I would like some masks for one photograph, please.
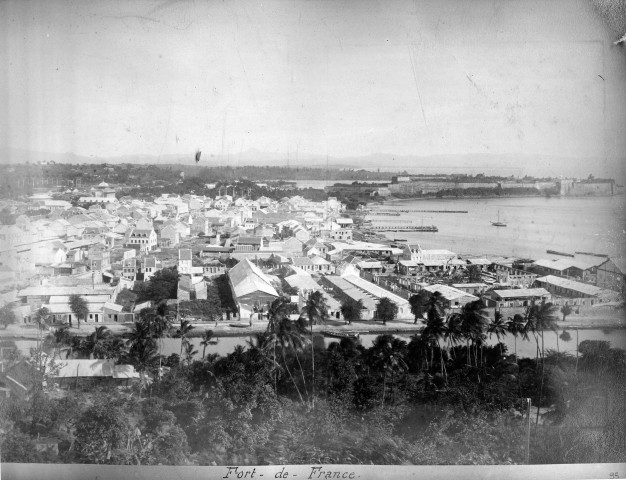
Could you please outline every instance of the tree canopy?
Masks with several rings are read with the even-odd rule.
[[[137,295],[137,302],[151,301],[157,303],[167,299],[177,298],[177,294],[179,275],[176,266],[169,268],[165,268],[156,272],[149,281],[140,283],[135,287],[134,291]]]
[[[377,318],[381,319],[384,325],[388,321],[395,319],[397,315],[398,311],[398,305],[387,297],[382,297],[379,301],[376,306],[376,314]]]

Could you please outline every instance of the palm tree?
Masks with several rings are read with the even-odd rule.
[[[298,360],[297,351],[303,348],[305,343],[303,333],[302,324],[293,323],[288,317],[284,317],[273,323],[273,329],[270,333],[272,336],[272,342],[280,348],[284,366],[302,402],[304,403],[304,399],[288,366],[286,355],[286,351],[293,350]]]
[[[246,340],[246,343],[252,355],[259,356],[265,365],[267,365],[268,371],[275,378],[275,393],[276,391],[276,373],[280,365],[276,362],[275,355],[275,343],[273,340],[273,336],[270,332],[266,331],[264,332],[259,332],[255,334],[252,340]],[[274,350],[274,356],[268,355],[271,350]]]
[[[460,342],[463,337],[462,324],[462,319],[460,313],[453,313],[447,317],[445,324],[444,338],[446,341],[454,358],[454,347]]]
[[[278,328],[278,325],[281,319],[288,317],[288,312],[289,300],[284,297],[279,297],[272,302],[268,310],[268,324],[266,332],[269,334],[272,339],[275,338],[275,334]],[[271,343],[273,351],[273,364],[277,366],[276,357],[276,348],[277,342],[272,340]],[[277,391],[277,369],[274,369],[274,390]]]
[[[70,342],[72,336],[67,326],[62,326],[53,332],[53,337],[56,345],[69,346]]]
[[[502,350],[501,339],[506,335],[507,331],[507,325],[500,311],[496,311],[494,315],[494,321],[490,322],[487,328],[487,332],[489,333],[489,339],[494,333],[497,339],[500,346],[500,353],[502,357]]]
[[[545,368],[544,335],[544,330],[549,329],[555,331],[557,328],[556,323],[558,320],[557,312],[558,308],[551,303],[543,303],[539,305],[532,305],[530,309],[529,320],[534,326],[535,330],[540,332],[541,340],[541,354],[542,360],[541,375],[540,390],[536,421],[538,426],[539,412],[542,400]]]
[[[516,348],[518,335],[522,335],[527,341],[528,335],[525,329],[525,321],[524,317],[520,314],[516,314],[512,317],[509,317],[506,325],[509,332],[513,335],[514,339],[514,350],[516,362],[517,364],[517,350]]]
[[[427,319],[432,319],[438,317],[443,319],[444,313],[444,300],[442,294],[438,291],[429,294],[427,301],[425,305],[425,311]]]
[[[325,324],[329,318],[327,305],[324,297],[321,291],[317,290],[310,294],[305,305],[302,310],[301,318],[306,317],[308,321],[310,329],[311,350],[312,370],[311,398],[312,406],[314,406],[315,398],[315,357],[313,335],[313,324]]]
[[[461,312],[461,327],[462,335],[465,337],[468,348],[468,365],[471,365],[471,356],[470,343],[474,350],[475,365],[478,367],[478,347],[480,346],[482,352],[482,345],[486,337],[485,333],[489,322],[489,318],[481,300],[478,300],[464,305]]]
[[[183,344],[187,341],[188,335],[195,327],[188,320],[184,320],[180,319],[180,327],[176,331],[174,338],[181,338],[181,343],[180,354],[182,358],[183,351]]]
[[[37,350],[39,350],[39,346],[41,334],[41,330],[44,328],[48,328],[48,325],[47,325],[50,314],[49,310],[45,307],[41,307],[34,313],[33,319],[37,324],[38,328],[37,343]]]
[[[447,383],[447,376],[440,339],[444,339],[446,332],[446,326],[441,314],[442,310],[439,305],[433,303],[428,310],[427,315],[425,328],[421,331],[421,336],[424,342],[429,346],[431,353],[431,364],[433,361],[433,353],[435,345],[438,349],[440,354],[440,364],[442,377],[443,377]],[[439,296],[433,294],[430,299],[431,300],[438,303],[441,301]]]
[[[558,320],[557,312],[558,308],[551,303],[541,303],[543,304],[531,306],[530,319],[533,323],[536,330],[540,333],[541,339],[541,351],[542,359],[544,356],[544,330],[548,330],[556,331],[557,327],[556,323]]]
[[[150,330],[149,326],[143,322],[137,321],[130,333],[127,343],[129,347],[128,357],[140,374],[142,383],[144,382],[144,371],[155,363],[158,353],[157,343]]]
[[[404,359],[407,351],[407,345],[405,341],[400,339],[395,338],[391,335],[379,335],[375,340],[371,348],[375,360],[375,364],[380,367],[383,373],[383,388],[381,405],[384,405],[385,397],[387,372],[391,372],[392,399],[395,399],[395,392],[394,388],[395,382],[395,373],[407,370],[407,365]]]
[[[85,349],[89,354],[90,358],[106,358],[106,349],[104,346],[104,344],[109,338],[112,334],[110,330],[105,326],[100,326],[95,329],[93,333],[88,336],[85,340]]]
[[[185,339],[184,341],[185,351],[185,360],[189,366],[193,358],[198,352],[192,343]]]
[[[206,355],[206,350],[207,346],[211,345],[215,345],[219,344],[217,339],[213,340],[214,333],[213,330],[208,329],[203,332],[202,336],[202,340],[199,344],[203,346],[202,358],[204,359]]]

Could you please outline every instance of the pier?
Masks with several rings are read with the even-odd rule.
[[[466,214],[469,212],[466,210],[435,210],[413,209],[396,209],[392,210],[376,210],[371,212],[370,215],[379,214],[393,214],[397,212],[404,213],[461,213]]]
[[[438,232],[438,228],[434,225],[426,226],[421,226],[401,225],[391,226],[377,225],[375,226],[369,226],[367,230],[382,232],[380,231],[401,232]]]

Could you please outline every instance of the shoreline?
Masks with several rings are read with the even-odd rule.
[[[397,198],[395,197],[388,198],[382,197],[382,202],[367,202],[367,206],[391,204],[404,201],[415,201],[420,200],[429,201],[433,200],[438,201],[452,200],[453,201],[465,200],[492,199],[500,199],[537,198],[545,198],[549,199],[553,198],[562,199],[560,198],[575,199],[586,199],[601,198],[620,197],[625,195],[625,193],[618,193],[620,194],[608,195],[584,195],[578,196],[556,195],[550,195],[550,196],[538,194],[539,195],[509,195],[475,196],[466,196],[420,197]]]

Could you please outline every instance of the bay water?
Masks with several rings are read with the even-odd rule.
[[[411,243],[419,243],[424,249],[446,249],[462,255],[491,255],[532,258],[560,258],[546,253],[547,249],[570,253],[578,251],[604,254],[614,257],[624,257],[626,253],[626,196],[620,195],[603,197],[536,197],[469,199],[418,199],[391,201],[373,208],[396,211],[400,216],[368,216],[373,223],[388,226],[393,218],[400,225],[436,225],[439,231],[432,233],[410,232],[386,232],[386,236],[391,239],[405,239]],[[466,210],[467,213],[402,212],[401,210]],[[508,226],[496,227],[491,225],[491,221],[496,221],[498,216]]]

